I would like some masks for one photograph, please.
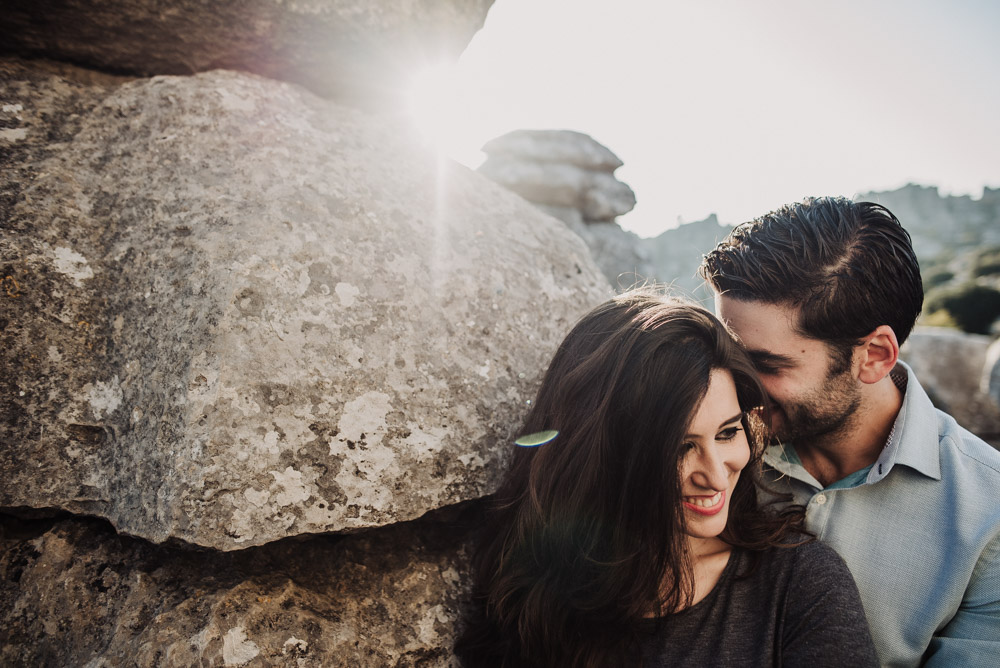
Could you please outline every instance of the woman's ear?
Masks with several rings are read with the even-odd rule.
[[[887,325],[881,325],[866,336],[855,350],[856,357],[860,365],[858,373],[859,380],[868,384],[873,384],[879,381],[890,373],[897,363],[899,355],[899,344],[893,329]]]

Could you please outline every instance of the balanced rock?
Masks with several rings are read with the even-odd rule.
[[[493,0],[411,0],[404,2],[367,2],[363,0],[213,0],[177,0],[167,3],[150,0],[104,0],[95,3],[76,0],[7,0],[0,23],[0,51],[66,61],[106,71],[146,76],[161,74],[187,74],[221,68],[250,71],[271,78],[299,83],[326,97],[367,106],[384,104],[394,91],[402,89],[414,66],[456,59],[482,25]]]
[[[601,171],[611,173],[623,165],[622,161],[609,149],[583,133],[567,130],[529,130],[524,129],[513,131],[489,141],[481,149],[492,157],[510,157],[529,162],[567,164],[587,170]]]
[[[569,211],[576,210],[585,222],[609,222],[631,210],[635,205],[635,196],[631,188],[614,177],[612,172],[623,163],[611,151],[583,133],[563,130],[518,130],[490,141],[483,148],[489,157],[479,168],[480,172],[537,205],[560,207]],[[576,215],[569,213],[570,220]]]
[[[901,358],[909,364],[937,407],[952,415],[962,426],[992,443],[1000,433],[1000,406],[980,387],[991,339],[987,336],[966,333],[946,328],[918,327],[911,334],[900,350]]]
[[[229,71],[97,85],[9,60],[0,64],[7,162],[0,178],[3,346],[1,350],[0,506],[23,514],[58,509],[108,518],[120,531],[159,542],[173,539],[229,551],[303,533],[350,531],[412,519],[430,510],[491,493],[509,441],[558,342],[579,316],[611,293],[583,243],[562,225],[476,174],[454,164],[439,173],[435,156],[406,140],[400,127],[316,97],[296,86]]]
[[[0,664],[7,666],[283,666],[303,668],[330,666],[383,667],[454,666],[452,648],[470,580],[468,520],[419,521],[346,537],[317,537],[301,541],[291,540],[231,553],[171,549],[116,535],[105,522],[85,520],[19,522],[0,516]]]

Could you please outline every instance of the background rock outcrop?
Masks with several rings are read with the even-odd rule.
[[[502,449],[497,447],[521,417],[552,351],[577,316],[607,294],[582,242],[560,225],[460,165],[439,176],[430,154],[399,138],[399,129],[291,86],[251,75],[220,71],[189,77],[155,77],[79,94],[78,124],[53,155],[34,157],[35,132],[68,133],[64,127],[37,127],[43,108],[54,104],[36,89],[61,90],[63,79],[13,85],[4,96],[26,118],[24,139],[10,145],[19,192],[8,214],[3,273],[18,284],[17,296],[5,295],[4,389],[13,415],[0,423],[6,484],[0,490],[0,506],[60,509],[106,517],[124,532],[159,542],[174,539],[228,551],[296,534],[359,529],[412,519],[430,510],[488,494],[497,480]]]
[[[937,407],[952,415],[962,426],[994,444],[1000,443],[1000,404],[989,392],[989,379],[993,370],[987,354],[992,341],[991,337],[960,332],[950,329],[931,327],[917,327],[900,350],[901,358],[909,364]],[[986,376],[986,389],[982,386]]]
[[[901,220],[912,237],[915,251],[924,266],[943,254],[951,254],[958,250],[988,245],[1000,246],[1000,189],[985,187],[981,198],[975,199],[967,195],[942,195],[937,187],[910,184],[891,191],[869,192],[859,194],[855,199],[875,202],[885,205]]]
[[[586,242],[603,273],[618,289],[624,289],[651,276],[652,269],[636,235],[621,228],[615,221],[617,217],[631,211],[637,200],[629,186],[615,178],[614,171],[623,164],[613,152],[584,133],[567,130],[516,130],[487,142],[482,149],[488,156],[477,171],[523,197],[545,212],[563,221]]]
[[[196,73],[220,68],[249,71],[273,79],[296,82],[323,96],[365,106],[380,107],[395,99],[415,64],[455,60],[482,25],[493,0],[415,0],[380,2],[357,0],[212,0],[176,0],[166,3],[149,0],[7,0],[0,21],[0,50],[19,55],[59,60],[99,70],[142,76]]]

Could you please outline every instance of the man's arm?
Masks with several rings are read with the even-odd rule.
[[[994,668],[1000,664],[1000,534],[989,543],[978,561],[959,609],[953,618],[932,640],[926,655],[926,667],[941,668],[952,666]]]

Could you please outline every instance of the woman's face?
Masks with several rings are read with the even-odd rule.
[[[716,538],[726,526],[731,496],[742,470],[750,459],[750,448],[742,421],[743,415],[738,402],[734,381],[729,370],[712,370],[707,391],[698,408],[685,439],[681,459],[681,489],[688,535],[693,539],[706,540]]]

